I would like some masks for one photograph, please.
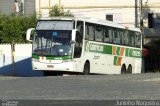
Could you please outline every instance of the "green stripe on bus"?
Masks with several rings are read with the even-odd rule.
[[[105,45],[104,48],[104,52],[102,53],[107,54],[112,54],[112,46]]]
[[[86,46],[87,46],[85,50],[91,52],[99,53],[106,54],[111,54],[112,56],[112,49],[113,49],[111,45],[104,45],[100,44],[92,43],[87,42]],[[139,49],[125,48],[125,53],[124,51],[125,55],[123,56],[130,57],[141,58],[142,56],[142,50]],[[116,54],[115,55],[119,56],[120,54],[121,47],[119,46],[115,46],[116,48]]]
[[[39,59],[39,55],[32,54],[32,58],[37,59]]]
[[[48,60],[67,60],[72,59],[72,56],[44,56],[43,57],[47,58],[45,59]],[[41,56],[39,55],[34,54],[33,53],[32,58],[37,59],[39,59]]]
[[[97,44],[93,43],[88,44],[90,45],[89,48],[89,52],[93,52],[107,54],[112,54],[112,46],[106,45]]]
[[[127,47],[125,50],[125,56],[129,57],[127,56],[129,56],[128,53],[129,49]]]
[[[117,55],[121,54],[120,53],[120,47],[117,47],[116,54]]]
[[[55,56],[57,57],[51,56],[46,56],[46,59],[49,60],[65,60],[72,59],[71,56]]]
[[[114,63],[112,64],[117,65],[117,62],[118,56],[114,56]]]
[[[131,49],[129,51],[129,57],[134,57],[138,58],[142,57],[142,53],[141,50]]]

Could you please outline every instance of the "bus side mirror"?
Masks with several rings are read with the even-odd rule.
[[[27,30],[26,39],[28,41],[32,42],[32,39],[34,35],[35,28],[31,28]]]

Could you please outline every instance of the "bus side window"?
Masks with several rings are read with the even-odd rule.
[[[94,32],[95,28],[93,24],[92,24],[90,25],[89,26],[89,40],[94,40],[94,34],[95,36]]]
[[[87,23],[85,26],[85,39],[88,40],[89,40],[89,27]]]
[[[141,46],[141,35],[140,37],[141,33],[140,35],[139,33],[138,40],[137,46],[140,48]]]
[[[120,44],[122,44],[123,46],[124,42],[122,42],[123,40],[122,36],[123,38],[123,31],[121,30],[120,29],[119,34],[120,39],[118,40],[120,40]]]
[[[136,36],[135,32],[133,32],[132,37],[132,46],[135,47],[136,47],[136,42],[135,44]]]
[[[78,21],[77,24],[77,29],[81,36],[82,35],[83,37],[83,22],[82,21]]]
[[[134,32],[130,31],[129,32],[129,46],[130,46],[134,47],[135,45]]]
[[[135,32],[135,42],[136,46],[135,44],[136,47],[141,47],[141,36],[139,35],[142,35],[138,32]]]
[[[85,31],[86,29],[85,34],[85,39],[88,40],[94,40],[94,31],[95,27],[94,29],[94,24],[90,24],[86,23]]]
[[[125,45],[125,32],[123,31],[121,31],[121,44],[124,45]]]
[[[130,47],[132,43],[131,34],[131,32],[129,30],[129,34],[128,37],[129,43],[128,43]]]
[[[113,43],[115,43],[116,45],[117,41],[116,43],[117,36],[117,32],[115,28],[113,30]]]
[[[109,28],[109,42],[112,43],[113,43],[113,35],[112,28]]]
[[[129,45],[128,42],[129,38],[127,37],[129,36],[128,32],[129,34],[128,30],[124,32],[125,45],[128,46]]]
[[[116,28],[115,28],[113,32],[114,32],[113,35],[113,43],[118,44],[120,44],[121,43],[120,30]]]
[[[109,42],[109,29],[106,27],[104,27],[104,42],[107,42],[105,43]]]
[[[78,30],[76,33],[76,40],[74,52],[74,56],[75,58],[79,58],[81,56],[82,48],[82,36]]]
[[[102,42],[103,40],[103,27],[99,25],[96,25],[95,30],[95,41],[98,41]]]

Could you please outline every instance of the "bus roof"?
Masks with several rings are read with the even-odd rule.
[[[82,17],[48,17],[44,18],[37,19],[39,20],[48,20],[46,21],[55,20],[76,20],[83,21],[91,23],[100,24],[101,25],[113,27],[117,28],[130,30],[134,31],[141,32],[139,28],[133,27],[129,27],[116,23],[115,23],[111,21],[106,20],[102,20],[94,18]]]

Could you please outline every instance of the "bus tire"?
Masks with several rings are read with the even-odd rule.
[[[83,75],[89,75],[90,71],[90,66],[89,62],[86,62],[83,69]]]
[[[131,64],[130,64],[127,69],[127,73],[130,74],[132,73],[132,68]]]
[[[125,74],[126,72],[126,67],[124,63],[121,68],[121,74]]]

